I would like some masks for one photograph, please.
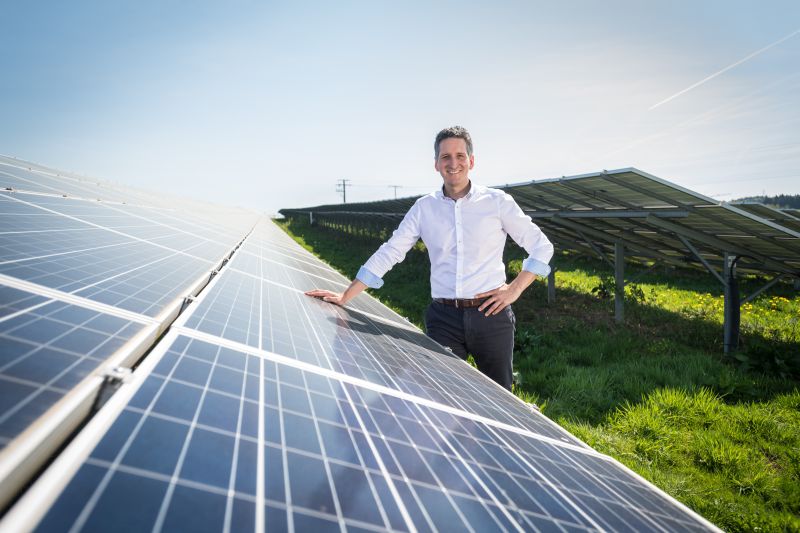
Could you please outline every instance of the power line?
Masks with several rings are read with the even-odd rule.
[[[387,187],[395,189],[394,190],[394,198],[397,199],[397,189],[403,187],[400,185],[390,185]]]

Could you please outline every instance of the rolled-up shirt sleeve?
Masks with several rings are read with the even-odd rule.
[[[503,194],[500,200],[499,209],[503,227],[516,243],[522,247],[529,255],[523,262],[522,269],[542,277],[547,276],[551,270],[549,264],[554,252],[553,245],[539,227],[533,223],[530,217],[526,215],[512,197],[507,194]]]
[[[420,211],[416,202],[405,216],[398,227],[393,233],[392,237],[375,252],[360,269],[356,278],[371,288],[380,288],[383,284],[383,276],[396,264],[403,261],[407,253],[420,238]]]
[[[373,273],[364,266],[362,266],[357,273],[356,278],[363,283],[368,287],[377,289],[382,287],[384,283],[382,279],[378,276]]]

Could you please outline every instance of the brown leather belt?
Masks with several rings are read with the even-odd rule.
[[[458,308],[471,308],[478,307],[487,300],[485,298],[465,299],[453,299],[433,298],[434,302]]]

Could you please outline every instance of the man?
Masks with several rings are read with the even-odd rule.
[[[466,129],[456,126],[440,131],[435,140],[435,168],[443,178],[442,188],[417,200],[388,241],[375,252],[359,271],[356,277],[343,293],[312,289],[304,294],[343,306],[366,288],[379,288],[383,285],[382,276],[403,258],[420,237],[426,245],[431,263],[431,287],[432,299],[425,316],[427,335],[465,360],[470,352],[481,371],[505,388],[511,390],[515,316],[510,306],[537,277],[549,275],[553,246],[547,238],[507,193],[472,183],[468,176],[474,165],[472,140]],[[529,253],[519,275],[509,284],[505,283],[505,268],[502,259],[507,234]]]

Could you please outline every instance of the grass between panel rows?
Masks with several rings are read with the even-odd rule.
[[[547,304],[545,280],[536,282],[514,306],[518,321],[514,366],[517,378],[515,393],[525,401],[538,403],[545,414],[598,450],[612,456],[727,531],[800,531],[800,391],[796,383],[800,369],[800,294],[783,283],[742,308],[742,349],[731,357],[722,357],[722,287],[709,275],[693,271],[653,269],[626,288],[626,321],[616,325],[613,316],[613,275],[604,263],[566,253],[557,255],[551,263],[557,267],[556,302]],[[295,220],[278,223],[299,243],[351,278],[382,241],[326,229]],[[371,294],[420,326],[430,297],[429,264],[424,246],[420,243],[385,278],[384,288]],[[523,252],[513,244],[505,250],[510,277],[519,271]],[[739,283],[744,295],[759,287],[764,280],[746,278]],[[635,275],[638,267],[628,266],[628,274]]]

